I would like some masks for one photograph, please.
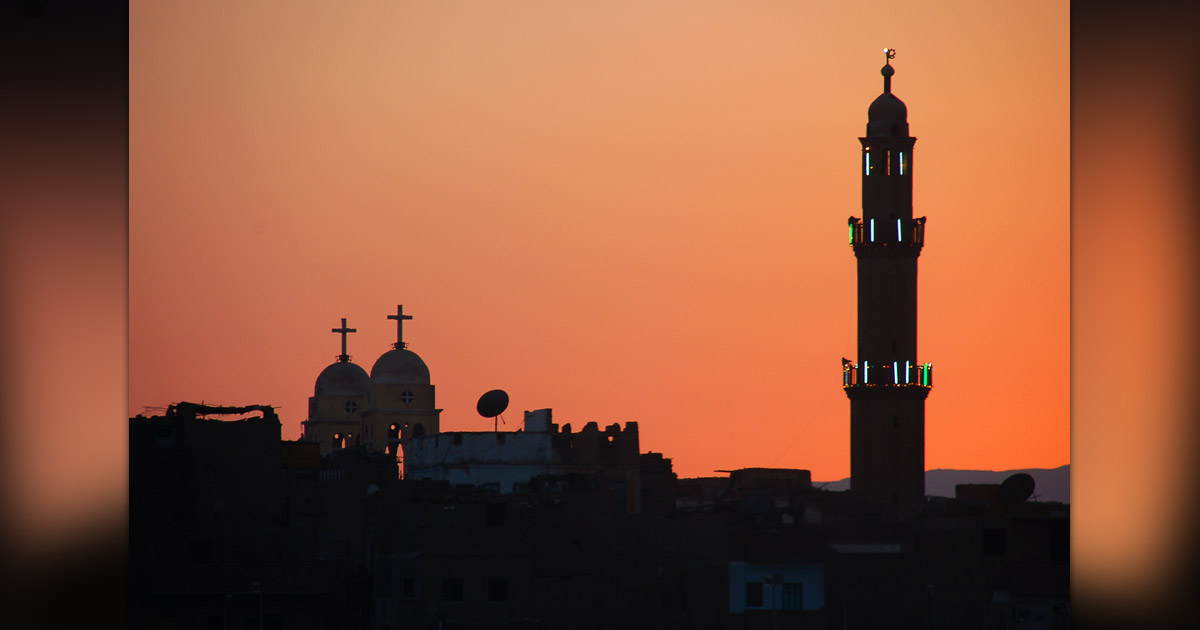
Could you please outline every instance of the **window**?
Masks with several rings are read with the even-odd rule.
[[[488,601],[495,602],[503,602],[508,601],[509,595],[509,587],[508,580],[503,578],[488,579]]]
[[[1005,530],[1002,528],[983,528],[982,533],[982,554],[989,556],[1003,556],[1006,552],[1006,547]]]
[[[506,509],[506,503],[489,503],[486,505],[485,520],[487,527],[499,527],[505,525]],[[499,491],[499,485],[497,482],[495,490]]]
[[[197,538],[191,540],[189,546],[189,559],[191,563],[199,564],[210,563],[214,561],[213,541],[208,538]]]
[[[1065,527],[1058,527],[1050,530],[1050,561],[1055,562],[1064,562],[1069,561],[1070,553],[1069,528]]]
[[[781,589],[781,596],[778,608],[784,610],[803,610],[803,583],[783,583]]]
[[[763,607],[763,582],[746,582],[745,601],[746,607]]]
[[[459,602],[463,601],[463,582],[462,578],[445,578],[442,582],[442,602]]]

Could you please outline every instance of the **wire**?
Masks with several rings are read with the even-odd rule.
[[[800,430],[793,439],[791,443],[770,463],[773,467],[797,442],[811,424],[812,421],[824,406],[833,390],[837,388],[835,382],[826,393],[821,402],[810,415],[807,421],[802,425]]]

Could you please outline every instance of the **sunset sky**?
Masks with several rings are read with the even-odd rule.
[[[663,452],[683,477],[751,466],[806,468],[820,481],[849,476],[849,403],[841,388],[840,358],[855,357],[855,258],[846,241],[846,217],[861,214],[859,152],[869,103],[882,91],[883,47],[895,47],[893,90],[907,105],[914,137],[914,215],[929,217],[919,273],[919,357],[934,365],[935,384],[926,404],[926,468],[1010,469],[1070,464],[1070,35],[1068,2],[951,3],[947,2],[285,2],[132,3],[129,35],[129,414],[183,400],[225,405],[277,404],[285,439],[298,439],[316,376],[341,350],[333,328],[348,318],[352,359],[367,370],[395,339],[395,305],[414,315],[404,337],[430,367],[445,430],[489,430],[474,408],[480,393],[500,387],[510,394],[507,428],[520,427],[521,411],[550,407],[558,424],[639,422],[642,451]]]

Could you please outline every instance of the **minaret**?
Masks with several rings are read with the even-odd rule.
[[[862,501],[900,506],[919,504],[924,501],[924,402],[931,386],[931,365],[918,363],[917,338],[917,260],[923,245],[925,217],[913,218],[912,195],[915,138],[909,135],[906,105],[891,92],[893,49],[884,49],[888,61],[882,69],[883,93],[869,106],[866,136],[862,138],[862,218],[849,217],[850,244],[857,259],[858,303],[858,363],[843,360],[843,384],[851,405],[851,491]]]

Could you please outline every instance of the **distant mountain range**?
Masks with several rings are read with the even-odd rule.
[[[1030,500],[1070,503],[1070,464],[1051,469],[1021,469],[1001,471],[941,469],[929,470],[925,472],[925,490],[927,495],[949,497],[954,498],[956,484],[999,484],[1010,475],[1018,473],[1026,473],[1033,477],[1035,484],[1034,495]],[[849,478],[831,482],[813,482],[815,486],[834,491],[843,491],[849,489]]]

